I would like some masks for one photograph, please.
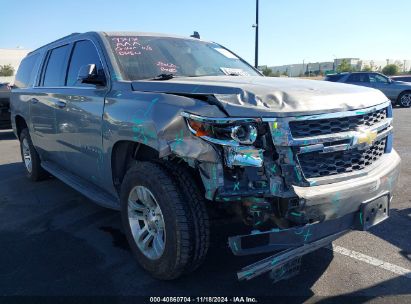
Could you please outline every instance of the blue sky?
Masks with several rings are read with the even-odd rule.
[[[12,48],[18,46],[33,49],[72,32],[83,32],[91,30],[123,30],[173,33],[186,36],[197,30],[204,39],[218,42],[231,49],[250,62],[254,63],[254,30],[251,26],[255,21],[255,0],[146,0],[73,0],[69,1],[45,0],[9,0],[3,7],[0,30],[0,48]],[[410,18],[411,0],[260,0],[260,64],[276,65],[292,63],[325,61],[338,57],[357,57],[365,59],[411,59]]]

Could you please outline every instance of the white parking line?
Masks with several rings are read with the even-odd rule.
[[[329,249],[333,251],[352,258],[357,260],[362,261],[368,264],[379,267],[386,270],[390,271],[394,273],[405,277],[411,279],[411,270],[380,260],[366,255],[361,253],[344,248],[337,245],[332,244],[332,248]]]

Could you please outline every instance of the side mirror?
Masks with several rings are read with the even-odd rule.
[[[98,76],[96,64],[89,64],[81,67],[78,74],[77,80],[82,83],[89,84],[100,85],[104,85],[105,83],[104,79]]]

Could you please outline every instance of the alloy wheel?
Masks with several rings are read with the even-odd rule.
[[[27,138],[24,138],[22,142],[22,152],[25,166],[28,172],[31,173],[32,171],[32,159],[29,144]]]
[[[156,260],[160,258],[164,252],[166,237],[164,220],[162,212],[154,196],[149,189],[143,186],[136,186],[130,192],[128,200],[128,215],[129,223],[133,237],[140,251],[147,257],[152,260]]]
[[[400,104],[405,107],[409,107],[411,104],[411,93],[407,93],[403,95],[400,100]]]

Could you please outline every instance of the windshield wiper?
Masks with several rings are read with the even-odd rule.
[[[163,73],[163,74],[158,75],[155,77],[150,79],[153,80],[161,80],[159,81],[165,80],[169,80],[174,78],[175,76],[176,75],[169,73],[171,74],[167,74]]]

